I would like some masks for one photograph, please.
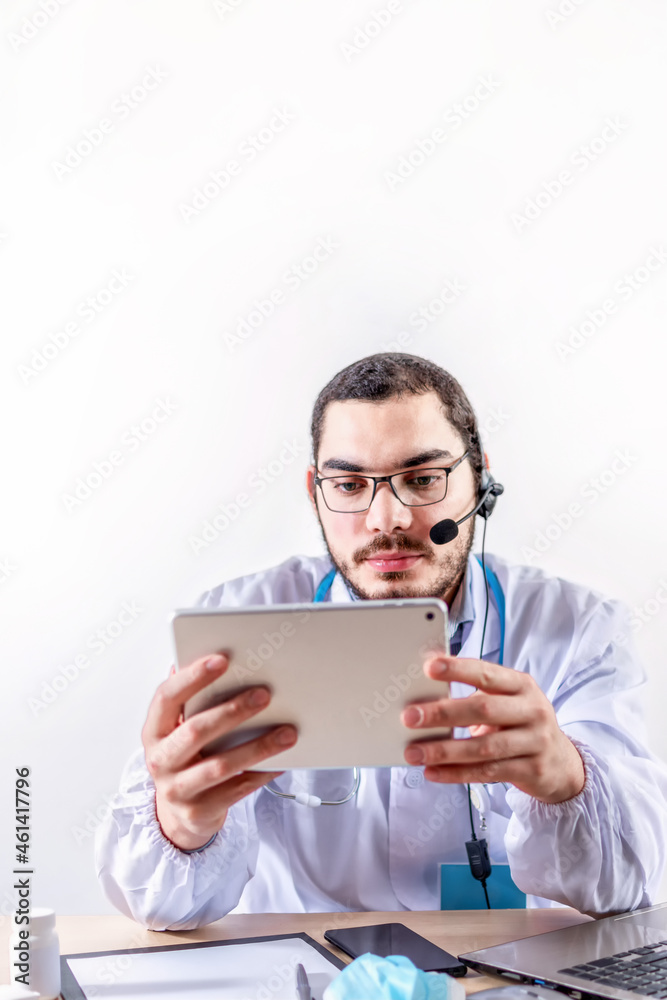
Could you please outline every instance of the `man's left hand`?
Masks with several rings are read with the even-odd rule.
[[[559,727],[553,707],[530,675],[499,665],[471,658],[446,657],[439,654],[427,657],[423,670],[428,677],[447,682],[457,681],[478,688],[473,694],[462,698],[442,698],[435,701],[417,703],[404,709],[401,716],[403,724],[414,730],[436,727],[468,727],[472,736],[465,739],[438,739],[410,744],[405,751],[405,759],[411,766],[425,764],[424,778],[436,782],[463,783],[507,781],[538,800],[549,803],[562,802],[577,795],[585,785],[585,773],[582,759],[574,745]],[[421,710],[422,718],[411,718],[414,708]]]

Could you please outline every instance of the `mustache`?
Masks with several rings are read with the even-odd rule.
[[[355,554],[355,562],[360,563],[366,559],[383,552],[392,551],[396,551],[407,554],[416,554],[425,555],[431,558],[431,550],[417,544],[404,536],[398,536],[394,539],[386,538],[378,538],[362,549]]]

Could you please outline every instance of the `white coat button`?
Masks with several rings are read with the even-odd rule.
[[[422,770],[414,768],[416,769],[410,769],[407,774],[405,780],[409,788],[416,788],[422,785],[424,778]]]

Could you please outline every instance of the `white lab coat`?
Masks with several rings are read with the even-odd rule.
[[[363,768],[359,795],[346,804],[313,808],[278,798],[263,788],[234,805],[214,842],[200,853],[184,854],[163,837],[155,816],[154,789],[140,748],[127,764],[113,806],[96,834],[96,867],[105,895],[120,910],[153,930],[194,928],[230,913],[439,909],[438,862],[465,862],[470,829],[465,787],[424,781],[422,767]],[[667,831],[667,769],[647,750],[638,690],[646,680],[633,650],[628,614],[623,604],[528,566],[513,566],[497,556],[486,556],[504,591],[506,606],[505,665],[531,674],[555,707],[561,728],[576,743],[585,763],[586,784],[579,796],[560,804],[545,804],[503,783],[486,786],[491,803],[486,834],[492,860],[509,863],[513,880],[528,896],[528,905],[566,904],[593,915],[632,909],[655,902],[661,879]],[[198,604],[206,608],[312,601],[317,586],[331,567],[328,557],[296,556],[269,570],[232,580],[203,595]],[[479,657],[485,602],[484,576],[473,555],[451,610],[454,622],[474,619],[465,628],[460,656]],[[343,798],[352,786],[352,770],[287,770],[275,784],[284,791],[308,790],[322,798]],[[491,596],[483,656],[497,662],[500,630],[498,610]],[[326,599],[339,602],[352,600],[339,573]],[[473,690],[457,683],[451,692],[457,697]]]

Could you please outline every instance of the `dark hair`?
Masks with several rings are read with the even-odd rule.
[[[441,401],[445,416],[458,432],[470,454],[470,463],[474,474],[476,491],[481,483],[482,461],[476,418],[471,405],[461,386],[453,376],[434,363],[418,356],[395,352],[387,352],[368,356],[339,371],[321,391],[315,401],[311,421],[313,462],[316,466],[326,408],[332,401],[359,400],[379,401],[402,396],[407,393],[418,395],[435,390]]]

